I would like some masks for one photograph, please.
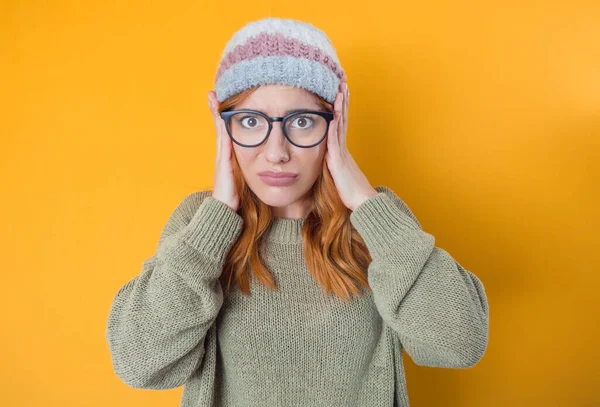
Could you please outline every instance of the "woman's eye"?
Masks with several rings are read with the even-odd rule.
[[[293,127],[297,127],[298,128],[303,129],[307,128],[311,126],[313,122],[311,118],[305,116],[301,116],[294,119],[292,125]]]
[[[255,116],[246,116],[242,118],[241,117],[240,121],[242,125],[246,128],[251,129],[255,128],[259,126],[260,122],[259,118]]]

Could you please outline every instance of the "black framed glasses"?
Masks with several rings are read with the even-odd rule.
[[[326,138],[330,123],[334,117],[334,112],[327,112],[304,109],[295,111],[283,117],[270,117],[260,111],[244,109],[224,111],[220,113],[225,123],[228,134],[233,142],[243,147],[256,147],[264,143],[272,132],[273,122],[282,122],[282,129],[285,136],[292,145],[302,148],[311,148],[321,143]]]

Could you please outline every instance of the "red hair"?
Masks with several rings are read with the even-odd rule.
[[[345,301],[349,301],[351,296],[360,294],[360,286],[370,289],[365,271],[372,260],[364,241],[350,222],[350,211],[342,202],[325,160],[323,160],[322,172],[312,187],[313,208],[305,220],[302,231],[305,261],[308,269],[327,294],[332,292]],[[260,257],[258,248],[273,219],[272,208],[260,200],[246,184],[234,151],[232,152],[234,179],[240,199],[240,207],[237,212],[243,219],[243,228],[239,237],[227,255],[220,281],[226,293],[236,284],[244,295],[250,295],[250,265],[257,280],[270,288],[275,288],[276,284]],[[254,87],[237,94],[221,102],[218,109],[219,113],[242,101],[258,88]],[[334,106],[317,95],[313,94],[320,105],[331,111]]]

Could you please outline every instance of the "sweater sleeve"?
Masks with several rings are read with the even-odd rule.
[[[389,187],[379,186],[375,190],[379,193],[359,205],[350,215],[351,222],[365,242],[372,258],[368,271],[368,279],[376,306],[385,323],[398,335],[403,346],[416,364],[422,366],[456,368],[473,367],[484,355],[488,342],[488,301],[482,282],[472,273],[464,268],[446,251],[435,246],[435,237],[423,231],[419,222],[407,205]]]
[[[122,286],[115,295],[109,313],[106,329],[106,337],[109,347],[115,372],[122,381],[133,388],[168,389],[179,387],[200,367],[204,352],[204,340],[207,332],[217,315],[223,302],[222,290],[219,279],[226,255],[239,235],[242,227],[243,219],[228,206],[210,195],[211,191],[204,190],[188,195],[173,212],[162,231],[156,252],[142,264],[141,273]]]

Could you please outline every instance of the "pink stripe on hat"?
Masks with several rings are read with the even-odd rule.
[[[261,56],[292,56],[318,62],[332,71],[341,81],[345,81],[345,73],[337,63],[330,56],[325,54],[318,48],[301,42],[295,39],[287,38],[281,33],[269,34],[264,32],[248,39],[243,45],[236,46],[233,50],[223,57],[218,69],[215,81],[229,68],[234,64],[244,60],[250,59]]]

